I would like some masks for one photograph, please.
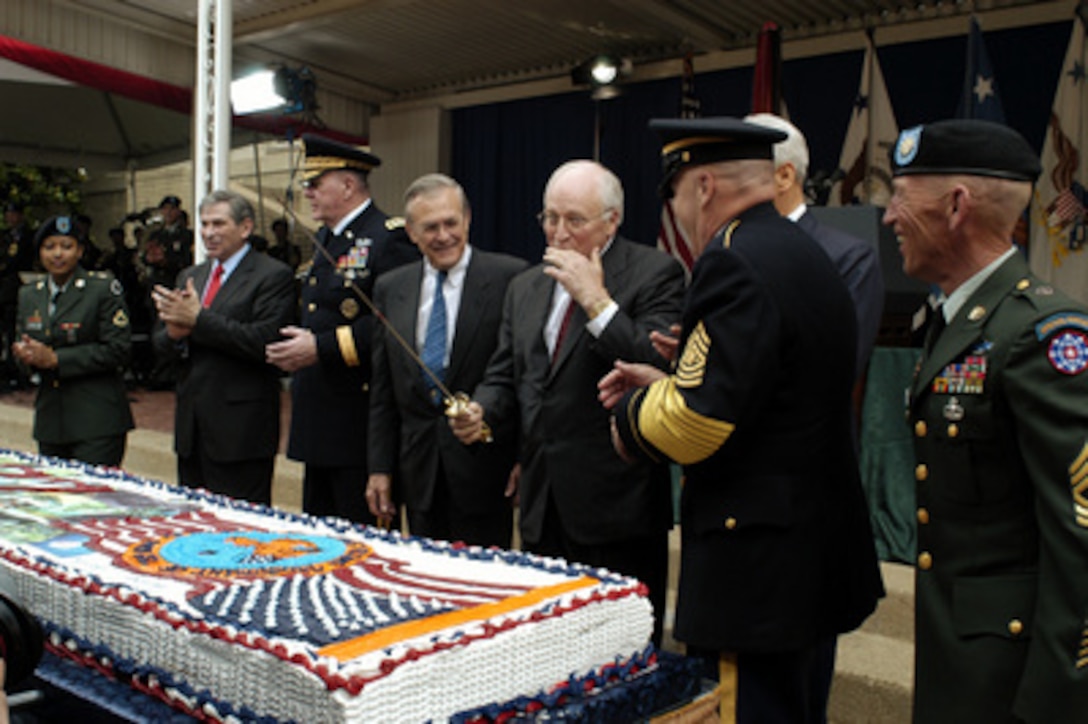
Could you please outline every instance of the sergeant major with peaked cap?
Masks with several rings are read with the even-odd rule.
[[[281,330],[285,339],[267,346],[268,361],[293,374],[292,415],[288,457],[304,462],[303,505],[305,512],[321,516],[333,515],[358,522],[374,523],[365,499],[367,477],[366,438],[368,419],[372,323],[377,323],[355,288],[369,297],[377,275],[420,257],[417,250],[403,231],[403,220],[390,218],[373,203],[367,175],[382,162],[367,149],[308,134],[303,136],[306,152],[302,181],[313,218],[323,224],[316,237],[312,266],[303,281],[301,300],[301,324]]]
[[[673,374],[622,362],[600,382],[602,403],[614,410],[614,443],[620,455],[683,463],[686,481],[681,500],[682,546],[675,637],[716,664],[722,681],[721,722],[824,722],[837,634],[856,628],[873,609],[882,590],[851,434],[851,392],[854,376],[856,319],[849,293],[825,252],[810,236],[776,212],[772,144],[785,138],[783,132],[729,118],[651,121],[662,137],[665,176],[660,187],[698,253],[683,315],[679,362]]]
[[[909,414],[916,456],[917,541],[914,721],[927,724],[1040,723],[1088,721],[1088,309],[1032,275],[1022,254],[1009,240],[1041,168],[1036,153],[1016,131],[998,124],[974,120],[947,120],[904,130],[892,152],[893,194],[883,220],[896,232],[906,274],[941,288],[942,298],[910,389]]]

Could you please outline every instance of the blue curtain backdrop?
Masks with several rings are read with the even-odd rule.
[[[545,240],[533,217],[540,209],[543,187],[551,170],[567,159],[592,157],[596,126],[600,137],[600,160],[619,175],[626,189],[625,221],[620,233],[639,242],[655,244],[661,211],[655,188],[660,175],[656,140],[646,127],[649,118],[678,115],[681,80],[676,78],[629,85],[619,98],[595,103],[586,91],[454,110],[452,114],[452,173],[464,186],[473,206],[472,242],[483,249],[503,251],[536,262],[542,255]],[[1063,22],[992,32],[983,32],[1001,89],[1008,123],[1040,150],[1072,24]],[[836,168],[858,84],[863,50],[785,62],[782,71],[783,94],[791,120],[804,131],[810,144],[812,171]],[[954,116],[965,71],[968,20],[965,16],[962,36],[879,47],[879,58],[900,128]],[[703,115],[746,115],[750,109],[752,67],[697,74],[694,89],[701,102]]]

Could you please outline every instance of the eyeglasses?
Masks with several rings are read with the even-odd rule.
[[[328,170],[314,177],[308,179],[304,179],[299,182],[300,187],[304,190],[311,189],[317,190],[326,179],[332,175]]]
[[[612,212],[612,209],[607,209],[595,216],[587,217],[577,214],[569,214],[561,215],[554,212],[544,211],[539,212],[536,216],[538,223],[545,228],[556,228],[561,220],[569,231],[579,231],[593,221],[606,216]]]

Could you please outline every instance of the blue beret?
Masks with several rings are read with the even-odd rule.
[[[893,176],[929,174],[944,175],[971,175],[1032,182],[1037,178],[1041,170],[1039,158],[1024,138],[1016,131],[1002,124],[974,119],[953,119],[918,126],[902,131],[890,155]]]
[[[773,145],[786,138],[785,132],[730,117],[714,117],[691,119],[652,119],[649,124],[650,129],[657,132],[662,142],[662,161],[664,175],[658,190],[664,198],[672,196],[672,181],[683,167],[731,160],[758,159],[773,160]]]

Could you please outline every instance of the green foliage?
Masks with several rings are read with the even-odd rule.
[[[85,179],[85,172],[81,170],[58,169],[35,166],[0,163],[0,208],[13,201],[25,207],[26,216],[32,225],[56,213],[77,213],[82,210],[83,201],[80,187]]]

